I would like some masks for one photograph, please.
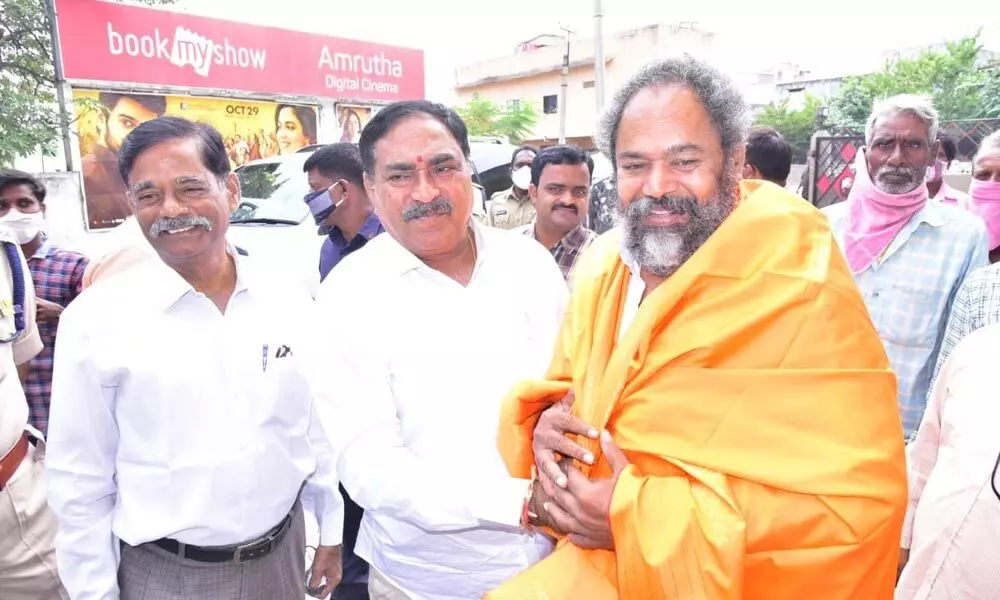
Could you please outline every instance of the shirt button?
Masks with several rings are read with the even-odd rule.
[[[878,291],[874,291],[872,294],[872,297],[875,298],[879,297],[880,293]]]

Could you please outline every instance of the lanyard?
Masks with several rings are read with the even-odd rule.
[[[15,330],[11,337],[0,337],[0,343],[8,343],[16,340],[25,329],[25,302],[26,290],[24,269],[17,246],[9,242],[0,242],[10,266],[13,292],[12,308]],[[0,305],[0,314],[4,308]]]

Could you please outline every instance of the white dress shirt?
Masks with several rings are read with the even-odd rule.
[[[133,546],[166,537],[197,546],[225,546],[257,538],[280,522],[291,509],[304,484],[303,503],[317,512],[322,545],[338,545],[342,536],[343,502],[339,493],[332,450],[317,417],[308,382],[315,305],[305,291],[256,267],[247,257],[236,257],[237,283],[224,313],[159,259],[144,262],[85,291],[62,314],[55,357],[47,463],[50,503],[61,525],[56,548],[63,581],[73,600],[113,600],[117,598],[117,537]]]
[[[901,575],[896,592],[897,600],[986,600],[1000,597],[1000,501],[993,488],[1000,488],[1000,478],[995,471],[1000,449],[1000,408],[996,388],[996,361],[1000,353],[1000,324],[974,331],[960,342],[945,364],[933,390],[914,442],[907,448],[910,498],[904,525],[901,547],[910,549],[909,560]]]
[[[318,298],[328,359],[324,385],[317,387],[323,421],[339,453],[337,470],[348,493],[365,511],[355,552],[414,600],[453,600],[478,598],[544,557],[552,549],[547,537],[519,530],[521,511],[529,481],[510,478],[496,446],[501,403],[518,381],[543,376],[550,362],[568,294],[563,275],[542,246],[516,232],[474,226],[478,257],[471,281],[466,287],[425,265],[388,234],[379,236],[344,260],[323,282]]]

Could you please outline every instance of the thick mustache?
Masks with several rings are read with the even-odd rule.
[[[578,207],[574,204],[554,204],[551,210],[562,209],[570,210],[576,214],[579,212]]]
[[[453,204],[447,199],[443,197],[438,197],[429,203],[416,202],[405,209],[402,215],[403,222],[407,222],[418,219],[431,216],[449,214],[453,212],[454,208]]]
[[[654,210],[659,209],[665,210],[675,214],[684,214],[695,217],[699,214],[699,206],[696,199],[692,197],[666,196],[658,198],[648,197],[649,196],[633,201],[629,207],[629,212],[636,217],[644,217],[652,214]]]
[[[191,227],[202,227],[208,231],[212,231],[212,224],[210,220],[202,216],[182,216],[180,217],[161,217],[150,226],[149,232],[151,237],[158,237],[165,232],[169,232]]]
[[[876,174],[877,177],[881,177],[889,175],[909,178],[910,179],[917,178],[917,170],[907,167],[893,167],[885,166],[880,168]]]

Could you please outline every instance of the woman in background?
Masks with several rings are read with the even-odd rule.
[[[275,131],[280,155],[290,154],[308,145],[315,144],[317,137],[317,129],[316,114],[311,107],[283,104],[279,104],[276,109],[275,116]]]
[[[357,143],[362,129],[360,117],[354,109],[350,108],[341,108],[340,126],[342,133],[340,138],[340,142]]]

